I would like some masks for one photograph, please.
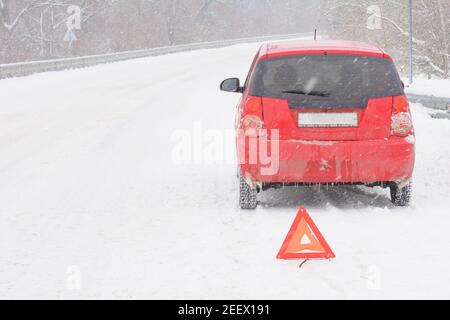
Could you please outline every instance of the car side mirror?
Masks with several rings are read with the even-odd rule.
[[[241,93],[243,92],[243,88],[240,85],[240,80],[237,78],[230,78],[225,80],[221,83],[220,88],[222,91],[229,92]]]

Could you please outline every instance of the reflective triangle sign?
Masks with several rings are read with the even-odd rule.
[[[276,258],[279,259],[328,259],[335,258],[335,255],[321,233],[304,207],[301,207]]]

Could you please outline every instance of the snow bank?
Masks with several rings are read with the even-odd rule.
[[[412,85],[407,85],[406,90],[407,93],[422,95],[432,95],[438,97],[446,98],[450,98],[450,79],[428,79],[422,76],[420,76],[415,78]],[[405,84],[409,83],[409,80],[403,78]]]

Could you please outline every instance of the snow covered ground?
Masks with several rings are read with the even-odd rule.
[[[404,81],[407,85],[406,90],[408,93],[412,93],[422,95],[432,95],[438,97],[446,98],[450,98],[450,80],[442,79],[428,79],[422,76],[417,76],[414,80],[412,85],[408,85],[408,81],[405,77]]]
[[[430,111],[416,105],[412,106],[417,133],[417,162],[413,205],[409,208],[393,208],[386,190],[351,187],[285,189],[263,193],[261,207],[253,212],[241,212],[237,206],[236,166],[230,161],[220,164],[209,164],[206,158],[198,157],[193,163],[177,164],[172,159],[178,130],[195,133],[201,127],[216,139],[233,126],[237,95],[220,93],[218,83],[231,75],[244,78],[257,47],[252,44],[162,56],[99,66],[80,70],[40,74],[28,77],[0,81],[0,298],[237,298],[241,299],[324,298],[450,298],[450,205],[450,121],[430,118]],[[338,257],[332,261],[311,261],[300,270],[296,261],[277,261],[275,257],[300,205],[305,205]],[[233,140],[223,138],[225,154],[234,154]],[[205,141],[196,150],[206,149],[211,142]]]

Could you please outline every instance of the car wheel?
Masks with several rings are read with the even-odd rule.
[[[412,184],[410,183],[405,186],[401,187],[398,186],[400,185],[393,183],[390,188],[391,190],[391,199],[392,203],[396,206],[403,207],[409,206],[410,204],[412,192]]]
[[[258,203],[257,198],[257,190],[252,188],[251,187],[245,180],[243,177],[240,177],[240,187],[239,202],[241,209],[247,210],[251,210],[256,209]]]

